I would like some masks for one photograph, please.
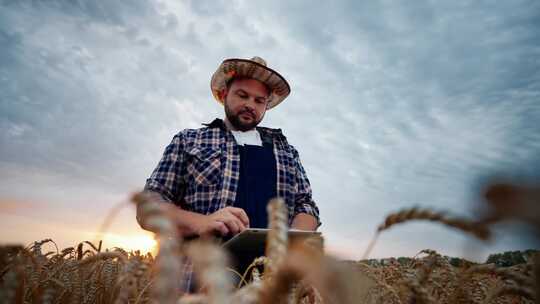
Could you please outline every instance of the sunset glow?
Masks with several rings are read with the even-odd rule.
[[[157,251],[157,241],[153,238],[151,234],[143,234],[133,235],[125,236],[127,235],[110,234],[108,233],[103,236],[103,246],[106,248],[118,247],[122,248],[127,251],[131,251],[140,250],[144,254],[148,252],[155,254]]]

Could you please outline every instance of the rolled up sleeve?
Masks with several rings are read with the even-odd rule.
[[[181,172],[182,165],[184,161],[184,145],[182,133],[179,133],[174,136],[170,144],[166,147],[162,157],[150,177],[146,180],[146,184],[144,190],[157,192],[162,196],[164,200],[174,203],[178,201],[179,196],[184,190],[184,184]]]
[[[319,214],[319,210],[316,204],[312,198],[312,191],[310,183],[305,170],[301,163],[298,151],[293,148],[294,159],[296,170],[296,190],[295,197],[294,216],[300,213],[304,213],[313,216],[317,221],[317,228],[321,225]]]

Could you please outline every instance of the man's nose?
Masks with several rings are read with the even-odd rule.
[[[250,98],[244,103],[244,108],[249,110],[253,112],[254,110],[254,103],[255,103],[254,99]]]

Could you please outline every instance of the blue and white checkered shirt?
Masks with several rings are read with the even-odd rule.
[[[205,214],[210,214],[220,209],[234,204],[240,175],[240,156],[236,141],[233,135],[225,126],[222,120],[216,118],[213,122],[200,129],[187,129],[180,131],[166,148],[162,158],[146,183],[145,190],[153,191],[159,193],[165,201],[173,203],[185,210]],[[285,201],[288,208],[289,226],[296,214],[305,213],[314,216],[320,226],[319,211],[312,197],[312,192],[310,184],[296,149],[288,143],[286,138],[279,129],[256,127],[263,142],[269,141],[273,144],[277,167],[277,194]],[[191,275],[188,275],[186,284],[190,287]]]
[[[173,203],[186,210],[203,214],[209,214],[228,206],[233,206],[239,181],[240,157],[233,134],[227,130],[222,120],[216,119],[206,127],[198,129],[186,129],[175,135],[171,143],[166,148],[162,158],[146,183],[145,189],[159,193],[167,201]],[[294,147],[289,144],[280,129],[257,127],[263,141],[272,141],[277,165],[277,193],[279,197],[283,198],[288,207],[289,225],[298,213],[306,213],[315,217],[319,223],[319,211],[312,197],[311,187],[305,171],[300,161],[298,153]]]

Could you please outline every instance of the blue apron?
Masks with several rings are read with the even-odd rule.
[[[240,156],[240,174],[238,187],[234,206],[243,209],[247,214],[250,220],[250,228],[267,228],[268,225],[267,204],[269,200],[277,196],[277,190],[276,185],[277,175],[276,160],[273,151],[273,146],[271,142],[263,141],[263,146],[247,145],[238,145]]]

